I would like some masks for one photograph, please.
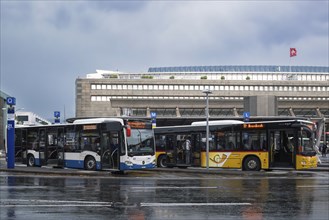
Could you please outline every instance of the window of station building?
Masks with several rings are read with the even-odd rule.
[[[121,85],[117,85],[118,90],[122,90],[123,86]]]
[[[136,85],[132,85],[132,89],[135,90],[139,89],[138,88],[138,86]]]
[[[101,89],[101,85],[99,84],[97,84],[96,87],[96,89],[100,90]]]
[[[94,84],[92,84],[91,87],[92,90],[95,90],[96,89],[96,85]]]
[[[102,84],[101,87],[102,90],[106,90],[106,87],[108,87],[104,84]]]
[[[179,85],[179,90],[184,90],[184,86],[183,85]]]
[[[138,90],[143,90],[143,85],[138,85]]]
[[[173,85],[169,85],[169,89],[171,92],[174,88],[174,86]]]
[[[169,86],[168,85],[164,85],[164,90],[168,90],[169,88]]]

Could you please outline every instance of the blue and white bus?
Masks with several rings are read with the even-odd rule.
[[[62,167],[83,169],[90,170],[100,170],[121,171],[137,169],[154,168],[156,163],[155,154],[155,146],[154,135],[151,122],[124,118],[91,118],[87,119],[76,119],[72,123],[37,126],[31,126],[17,127],[15,130],[15,141],[16,161],[21,161],[28,166],[34,166],[53,165],[57,167]]]

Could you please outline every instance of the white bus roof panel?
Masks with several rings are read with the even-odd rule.
[[[209,125],[227,125],[240,124],[244,124],[244,122],[243,121],[235,120],[219,120],[217,121],[209,121]],[[192,122],[191,126],[206,126],[206,121],[200,121],[198,122]]]
[[[107,122],[120,122],[123,126],[124,124],[123,119],[119,118],[90,118],[88,119],[79,119],[74,121],[73,124],[95,124]]]

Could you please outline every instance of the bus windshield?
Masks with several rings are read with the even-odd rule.
[[[153,131],[150,129],[131,129],[131,136],[127,138],[128,148],[127,148],[129,157],[130,156],[145,155],[154,155],[154,150]]]
[[[302,152],[306,153],[307,152],[314,152],[313,144],[313,140],[312,135],[310,132],[304,130],[304,131],[301,132],[301,138],[299,140],[299,146],[303,147],[302,148]]]

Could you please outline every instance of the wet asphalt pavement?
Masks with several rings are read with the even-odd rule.
[[[105,172],[94,172],[71,170],[55,170],[55,172],[47,172],[47,168],[32,168],[32,172],[16,172],[1,170],[0,175],[0,195],[1,199],[0,208],[0,219],[130,219],[134,220],[153,219],[264,219],[329,219],[329,172],[323,172],[278,170],[270,172],[244,172],[236,170],[206,174],[202,172],[189,172],[175,169],[156,171],[139,171],[129,172],[124,175],[115,175]],[[16,171],[20,170],[19,166]]]

